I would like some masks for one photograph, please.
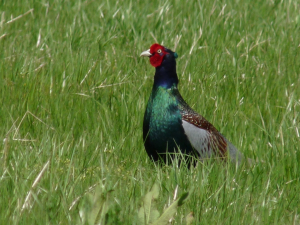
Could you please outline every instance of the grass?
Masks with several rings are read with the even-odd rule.
[[[177,184],[179,195],[187,191],[191,194],[175,216],[173,224],[184,224],[184,218],[189,212],[194,212],[194,224],[299,224],[300,154],[299,132],[300,90],[300,5],[295,1],[241,1],[237,0],[219,1],[105,1],[40,1],[21,0],[0,2],[0,101],[2,106],[0,112],[0,136],[3,141],[0,145],[0,217],[3,224],[80,224],[79,211],[84,198],[98,189],[105,196],[110,192],[106,216],[106,224],[138,224],[137,215],[143,198],[155,183],[159,185],[160,195],[156,203],[160,212],[170,203]],[[143,147],[142,134],[143,115],[153,82],[154,69],[145,58],[140,58],[139,54],[155,42],[162,43],[178,53],[177,68],[180,81],[179,88],[186,101],[210,121],[247,156],[258,161],[253,167],[239,167],[210,161],[191,170],[179,169],[174,166],[157,167],[150,162]]]

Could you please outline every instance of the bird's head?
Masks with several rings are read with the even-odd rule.
[[[141,56],[149,57],[150,58],[150,62],[152,66],[157,67],[161,66],[161,64],[165,61],[176,61],[174,60],[178,57],[177,53],[170,50],[159,44],[155,43],[147,50],[141,53],[140,57]]]

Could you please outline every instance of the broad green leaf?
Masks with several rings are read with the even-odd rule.
[[[158,218],[159,219],[152,224],[155,225],[167,225],[170,219],[173,217],[177,210],[178,206],[181,206],[184,202],[184,201],[188,196],[188,192],[186,192],[178,199],[173,203],[166,209],[165,210],[163,214]]]
[[[88,194],[84,196],[83,201],[79,208],[79,213],[82,223],[83,224],[87,224],[91,225],[98,224],[105,222],[105,216],[109,208],[109,196],[111,191],[107,192],[107,195],[103,194],[101,189],[97,188],[94,194]]]
[[[157,199],[159,195],[159,186],[156,184],[154,184],[150,192],[148,192],[145,196],[143,200],[143,204],[139,210],[138,215],[139,220],[141,224],[148,224],[152,222],[158,218],[160,214],[159,213],[156,209],[153,208],[153,200]]]

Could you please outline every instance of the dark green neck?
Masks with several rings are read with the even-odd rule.
[[[156,88],[160,86],[168,89],[175,85],[177,88],[178,80],[178,79],[176,71],[176,63],[175,59],[173,60],[165,60],[160,66],[156,68],[156,72],[154,78],[154,88]]]

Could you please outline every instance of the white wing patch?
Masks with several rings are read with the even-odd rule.
[[[182,119],[182,123],[186,136],[187,134],[188,139],[195,150],[197,150],[199,153],[201,158],[210,157],[212,156],[213,151],[212,147],[212,143],[208,143],[211,141],[209,132],[205,130],[195,126],[183,120]]]

